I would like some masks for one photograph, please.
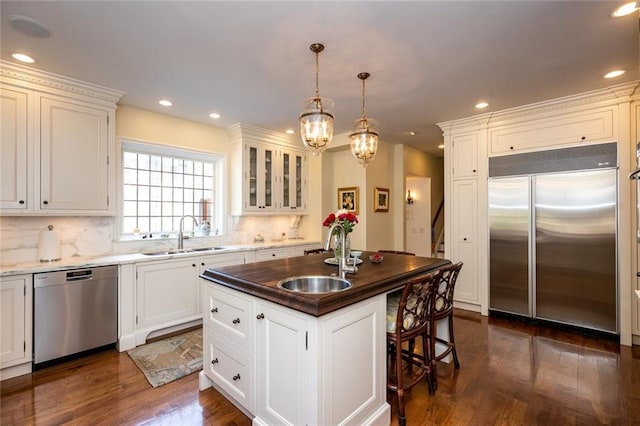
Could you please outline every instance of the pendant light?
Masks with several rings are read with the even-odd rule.
[[[299,117],[302,142],[315,156],[319,155],[332,141],[334,126],[334,116],[328,111],[332,108],[334,104],[332,100],[328,98],[323,98],[319,96],[318,83],[318,57],[320,52],[324,50],[324,45],[318,43],[310,44],[310,50],[315,53],[315,63],[316,67],[315,82],[315,95],[305,101],[306,108]]]
[[[362,80],[362,117],[354,122],[356,123],[355,130],[350,135],[350,140],[351,152],[364,168],[375,157],[378,147],[378,140],[379,136],[377,132],[371,129],[378,123],[373,119],[367,119],[365,105],[365,81],[371,74],[364,72],[357,75],[357,77]]]

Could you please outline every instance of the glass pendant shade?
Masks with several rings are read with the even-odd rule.
[[[379,136],[377,132],[371,129],[377,122],[373,119],[367,119],[365,105],[365,80],[371,75],[368,73],[359,73],[358,78],[362,80],[362,117],[356,121],[356,125],[354,131],[349,135],[351,151],[360,164],[366,167],[369,162],[374,159],[378,149],[378,142]]]
[[[323,98],[312,98],[307,101],[307,106],[305,110],[299,117],[300,123],[300,132],[303,144],[307,149],[311,151],[313,155],[318,155],[332,142],[334,127],[334,116],[323,108]],[[325,103],[331,103],[331,101],[325,99]]]
[[[379,137],[378,133],[370,129],[366,119],[358,119],[359,124],[354,132],[350,133],[350,145],[352,153],[359,163],[366,167],[369,161],[373,160],[377,152],[378,146],[378,141]]]
[[[316,67],[315,84],[315,95],[305,101],[305,110],[299,115],[301,138],[304,146],[316,156],[326,149],[331,142],[333,137],[334,125],[334,116],[329,111],[333,106],[333,101],[328,98],[319,97],[318,82],[318,56],[320,52],[324,50],[324,45],[315,43],[310,46],[310,50],[315,53],[315,63]]]

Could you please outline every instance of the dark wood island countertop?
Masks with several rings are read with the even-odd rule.
[[[287,291],[276,287],[279,281],[289,277],[311,275],[329,275],[338,273],[338,266],[323,263],[330,255],[312,255],[209,269],[199,276],[204,279],[247,294],[276,303],[301,312],[318,317],[399,287],[408,279],[434,270],[450,263],[450,260],[384,253],[384,260],[376,265],[369,261],[370,252],[363,252],[361,263],[356,274],[347,274],[346,278],[352,283],[352,287],[346,290],[332,293],[310,294]]]

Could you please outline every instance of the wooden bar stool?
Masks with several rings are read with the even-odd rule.
[[[437,380],[436,363],[450,354],[452,355],[455,368],[459,370],[460,366],[455,345],[453,322],[453,298],[455,285],[463,263],[459,262],[439,269],[437,279],[433,281],[433,291],[429,302],[428,317],[429,323],[425,330],[424,340],[428,341],[428,355],[430,362],[430,390],[437,390]],[[443,337],[437,337],[437,323],[446,318],[448,325],[448,340]],[[436,355],[436,343],[442,344],[445,348],[440,354]]]
[[[387,340],[389,367],[389,374],[387,382],[387,389],[397,395],[399,422],[401,426],[406,424],[404,397],[405,391],[419,383],[426,376],[430,393],[433,394],[434,389],[431,385],[431,365],[427,356],[428,352],[427,342],[424,338],[427,334],[427,329],[429,322],[428,306],[435,283],[439,282],[439,272],[412,279],[407,282],[399,296],[389,296],[387,304]],[[417,353],[402,348],[403,343],[414,340],[421,336],[422,344],[422,353]],[[411,367],[404,369],[404,363]],[[415,373],[413,367],[417,367]]]

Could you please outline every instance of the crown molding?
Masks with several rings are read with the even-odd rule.
[[[93,99],[97,99],[112,104],[116,104],[125,93],[121,91],[104,87],[90,83],[59,75],[11,63],[4,60],[0,60],[0,76],[4,82],[8,79],[24,83],[23,85],[28,88],[45,92],[60,91],[72,93],[81,96]]]
[[[235,123],[227,128],[227,131],[231,140],[235,142],[242,141],[249,141],[274,144],[293,148],[304,149],[301,142],[293,136],[283,133],[261,128],[251,125],[243,123]]]
[[[511,124],[530,119],[534,116],[538,118],[546,115],[550,116],[566,112],[571,109],[577,110],[590,108],[595,105],[602,106],[617,104],[625,102],[630,102],[636,98],[640,99],[640,81],[634,81],[612,86],[601,89],[521,106],[495,112],[490,112],[460,119],[437,123],[445,135],[462,131],[474,131],[487,126]]]

